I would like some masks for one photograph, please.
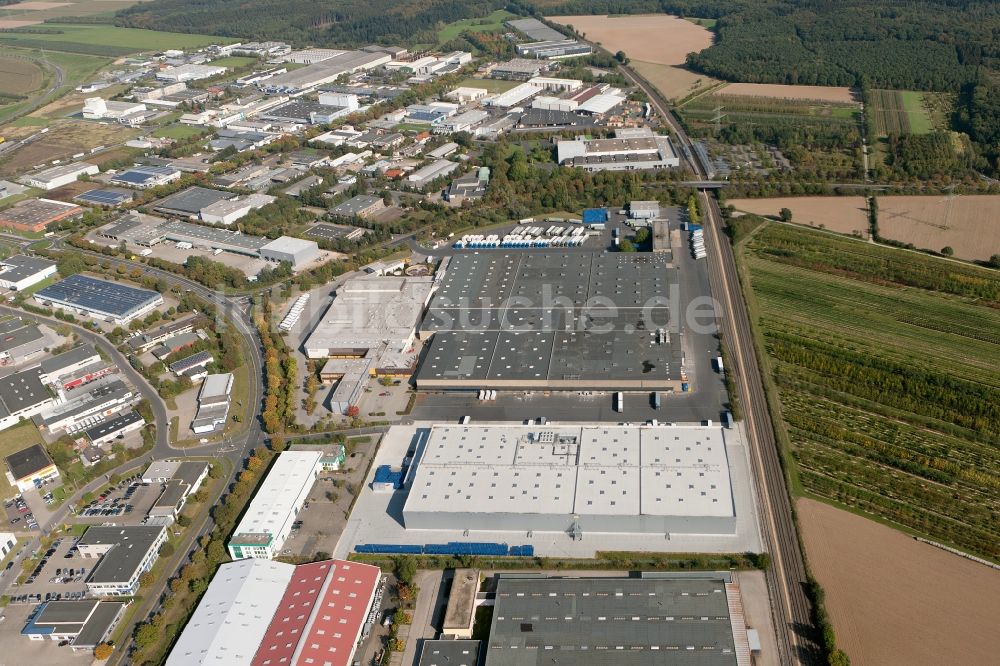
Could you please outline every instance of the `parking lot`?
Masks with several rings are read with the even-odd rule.
[[[141,523],[147,512],[161,492],[160,484],[144,485],[138,475],[123,480],[110,491],[102,491],[88,504],[77,511],[78,521],[90,525],[110,522],[126,525],[137,525]]]
[[[76,549],[77,538],[67,536],[56,540],[44,553],[41,559],[22,585],[11,587],[9,593],[12,604],[33,603],[53,599],[72,599],[84,597],[86,592],[86,576],[96,563],[95,559],[82,557]]]
[[[9,529],[13,531],[37,529],[38,525],[34,515],[23,496],[19,494],[13,499],[5,502],[5,513],[6,523],[9,527],[3,529]]]
[[[28,664],[32,666],[64,666],[68,664],[90,664],[94,661],[92,653],[85,651],[73,651],[69,646],[57,647],[57,643],[50,641],[32,641],[19,635],[37,604],[12,604],[1,610],[5,621],[0,622],[0,643],[3,647],[3,653],[0,657],[0,666],[15,665],[20,666]]]

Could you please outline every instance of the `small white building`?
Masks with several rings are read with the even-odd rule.
[[[261,258],[274,263],[289,262],[294,269],[302,267],[320,256],[317,242],[287,236],[283,236],[264,245],[260,250]]]
[[[83,118],[91,120],[95,120],[112,119],[117,121],[124,117],[137,113],[145,112],[147,108],[145,104],[137,102],[131,102],[109,101],[99,97],[87,98],[82,111]]]
[[[488,94],[488,90],[484,88],[472,87],[458,87],[447,93],[445,97],[458,103],[463,104],[478,100],[484,97]]]
[[[156,73],[156,79],[163,81],[168,81],[177,82],[199,80],[209,78],[223,74],[227,71],[226,67],[207,65],[186,64],[174,67],[169,67]]]
[[[40,258],[22,255],[15,255],[0,261],[0,287],[11,290],[20,291],[40,282],[56,274],[57,270],[57,263]]]
[[[55,189],[74,182],[82,175],[95,175],[99,173],[99,166],[85,162],[63,164],[51,167],[26,176],[22,179],[23,183],[31,187],[39,188],[47,191]]]
[[[254,210],[272,203],[276,197],[259,193],[255,193],[232,200],[222,200],[200,209],[200,216],[201,220],[212,224],[231,225]]]
[[[233,559],[253,558],[272,559],[280,553],[285,541],[291,533],[292,526],[322,468],[323,451],[285,451],[279,454],[228,543],[228,550]]]

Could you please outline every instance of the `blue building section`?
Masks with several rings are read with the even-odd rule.
[[[53,626],[39,626],[35,624],[35,620],[43,613],[49,602],[46,601],[37,607],[30,617],[27,623],[22,629],[20,633],[25,636],[36,635],[46,635],[54,633],[55,629]]]
[[[355,547],[355,553],[381,554],[446,555],[463,555],[529,557],[534,557],[534,549],[532,545],[509,546],[505,543],[487,542],[449,542],[445,544],[428,544],[422,545],[400,544],[360,544]]]
[[[374,480],[374,484],[378,485],[391,483],[394,489],[402,489],[406,470],[402,469],[397,471],[393,471],[390,465],[380,465],[376,470]]]
[[[111,177],[111,182],[119,183],[136,186],[143,186],[158,179],[170,176],[177,172],[174,168],[152,165],[144,165],[135,167]]]
[[[590,209],[584,209],[582,213],[582,223],[587,224],[594,224],[607,223],[609,219],[609,214],[607,208],[594,208]]]
[[[35,294],[35,300],[42,302],[46,301],[67,307],[83,310],[103,316],[109,315],[119,318],[129,317],[162,300],[161,296],[157,292],[99,279],[79,274],[74,274],[67,278],[44,288]]]

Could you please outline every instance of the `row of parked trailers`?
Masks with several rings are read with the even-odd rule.
[[[481,401],[489,401],[496,400],[497,392],[496,390],[485,389],[481,389],[478,393],[478,399]]]
[[[581,227],[573,228],[551,227],[544,231],[540,226],[500,236],[495,234],[488,235],[470,234],[464,236],[454,243],[453,247],[457,249],[523,248],[568,247],[576,247],[582,245],[588,238],[587,232]],[[528,233],[535,229],[539,230],[537,235]]]
[[[310,297],[308,293],[299,296],[295,301],[286,315],[279,324],[279,329],[286,331],[290,330],[297,323],[303,312]]]
[[[692,256],[696,259],[701,259],[706,257],[706,253],[704,241],[703,230],[701,226],[692,224],[690,227],[690,241]]]

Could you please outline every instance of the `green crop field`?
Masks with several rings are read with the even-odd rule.
[[[185,139],[206,133],[205,128],[181,124],[175,124],[160,128],[152,132],[153,136],[158,138]]]
[[[876,89],[871,91],[870,111],[875,133],[879,136],[886,136],[890,134],[927,134],[935,128],[931,116],[925,108],[924,93],[911,91],[882,90]]]
[[[145,51],[157,51],[169,49],[199,48],[215,43],[227,43],[235,40],[205,35],[171,33],[104,25],[60,24],[53,23],[32,27],[24,31],[16,29],[0,33],[0,45],[15,46],[114,57]]]
[[[499,32],[505,30],[504,21],[515,18],[515,15],[504,10],[498,10],[484,18],[464,19],[450,23],[438,31],[438,43],[443,44],[457,37],[464,32]]]
[[[889,521],[905,529],[995,560],[1000,560],[1000,412],[1000,281],[998,272],[785,225],[767,223],[740,249],[741,267],[749,275],[752,293],[748,295],[758,334],[780,402],[779,436],[790,459],[794,486],[801,491]]]
[[[491,94],[505,92],[521,84],[520,82],[495,79],[481,79],[470,77],[459,82],[457,86],[479,88],[485,89]]]

